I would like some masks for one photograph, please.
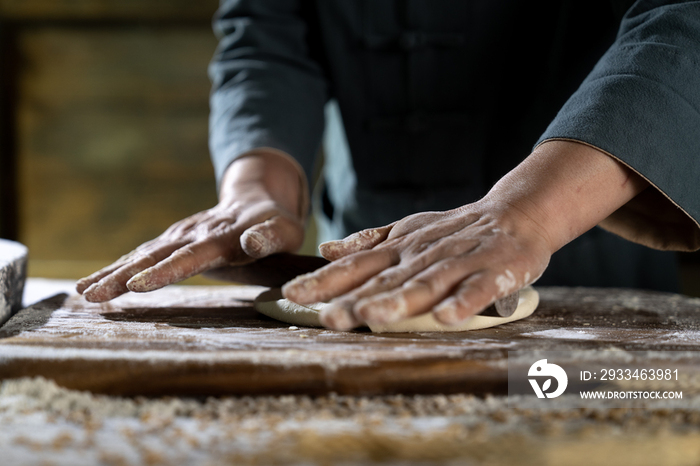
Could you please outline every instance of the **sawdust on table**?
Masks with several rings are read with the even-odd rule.
[[[682,409],[658,404],[652,409],[571,408],[571,400],[563,396],[539,410],[525,400],[510,405],[504,397],[478,398],[468,395],[354,397],[333,395],[315,398],[304,396],[146,399],[100,396],[58,387],[54,382],[38,378],[7,380],[0,387],[0,451],[10,464],[38,464],[45,460],[58,465],[106,464],[111,465],[222,464],[542,464],[634,464],[697,465],[700,461],[700,395],[687,398]]]

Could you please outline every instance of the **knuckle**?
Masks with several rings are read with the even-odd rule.
[[[417,277],[410,280],[405,283],[404,287],[418,290],[419,289],[426,291],[430,294],[434,294],[438,292],[440,287],[439,281],[434,278],[422,277]]]
[[[427,251],[433,246],[435,245],[435,241],[423,241],[421,242],[415,243],[410,246],[409,247],[406,252],[411,255],[418,256]]]
[[[417,271],[423,270],[435,263],[439,252],[429,249],[421,253],[414,255],[410,261],[410,269]]]
[[[377,275],[373,278],[370,281],[371,286],[383,289],[393,288],[399,284],[401,278],[396,272],[392,271],[393,272],[383,272]]]
[[[374,240],[379,236],[379,232],[375,229],[367,229],[361,231],[357,233],[357,237],[362,240],[367,241],[369,242]]]
[[[124,264],[124,265],[129,266],[133,266],[134,264],[138,264],[154,260],[154,255],[145,251],[134,255],[128,262],[128,264]]]
[[[460,309],[464,309],[468,308],[470,304],[470,300],[468,298],[469,294],[464,290],[459,291],[461,292],[456,293],[454,297],[457,304]]]
[[[146,250],[152,247],[157,241],[157,239],[154,239],[141,244],[135,250],[130,253],[123,256],[122,257],[122,258],[126,258],[130,255],[136,253]]]
[[[438,274],[451,272],[454,269],[458,269],[464,266],[466,263],[462,257],[450,257],[440,261],[433,266],[434,273]]]
[[[340,259],[336,262],[338,268],[342,269],[346,273],[352,273],[357,270],[360,266],[360,258],[355,255],[350,255],[344,257]]]
[[[377,242],[380,236],[376,229],[370,229],[366,230],[362,230],[347,237],[340,242],[336,243],[337,250],[348,251],[354,251],[363,249],[374,246]]]
[[[346,274],[353,273],[357,268],[357,263],[355,258],[351,256],[345,256],[335,261],[326,268],[325,273],[330,273],[330,270],[337,271],[341,271]]]
[[[487,292],[487,288],[482,276],[474,276],[461,284],[455,295],[459,299],[465,299],[469,296],[475,294],[483,294]]]

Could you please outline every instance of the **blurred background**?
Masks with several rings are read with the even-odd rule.
[[[206,69],[217,44],[210,25],[219,0],[0,0],[0,237],[18,240],[30,248],[29,276],[74,279],[92,273],[145,241],[158,235],[172,223],[215,204],[216,198],[213,170],[208,157],[207,138],[209,82]],[[683,292],[700,297],[700,255],[682,254]],[[313,255],[315,237],[311,231],[302,252]],[[202,278],[189,281],[202,284]]]

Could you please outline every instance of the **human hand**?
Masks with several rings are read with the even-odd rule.
[[[283,295],[292,301],[304,304],[321,301],[331,302],[321,315],[321,322],[330,328],[348,330],[365,322],[388,323],[431,311],[441,323],[456,324],[481,311],[493,302],[535,281],[545,269],[552,254],[565,244],[597,224],[648,186],[643,179],[608,155],[587,145],[569,141],[551,141],[543,144],[520,165],[499,181],[484,199],[451,211],[415,214],[388,226],[361,231],[342,240],[320,245],[321,255],[334,262],[314,272],[297,278],[283,287]]]
[[[89,301],[102,303],[129,291],[142,292],[151,291],[185,279],[210,269],[227,265],[242,265],[278,252],[294,252],[302,245],[304,232],[303,219],[306,209],[303,179],[295,166],[275,153],[257,153],[237,160],[231,166],[222,182],[221,200],[215,207],[196,214],[174,224],[157,238],[140,246],[111,265],[79,281],[76,288]]]
[[[536,280],[546,268],[551,254],[548,240],[539,227],[521,214],[500,212],[487,202],[480,202],[450,211],[415,214],[388,226],[361,231],[342,240],[321,244],[321,255],[334,262],[320,270],[292,281],[283,288],[284,296],[295,302],[306,303],[330,300],[331,305],[322,313],[321,320],[327,327],[346,330],[365,322],[389,323],[432,311],[437,320],[446,324],[456,324]]]

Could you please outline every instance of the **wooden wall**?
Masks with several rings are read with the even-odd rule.
[[[181,0],[0,0],[0,17],[9,38],[2,46],[13,58],[13,66],[1,68],[5,78],[13,80],[12,111],[13,140],[3,150],[14,152],[17,206],[15,217],[18,239],[30,247],[30,275],[78,277],[108,263],[144,241],[155,237],[172,223],[216,203],[214,178],[207,147],[208,96],[210,85],[206,72],[216,44],[210,24],[217,2]]]
[[[65,21],[81,21],[87,23],[94,23],[106,20],[171,22],[180,20],[189,23],[197,22],[204,24],[210,20],[218,4],[218,0],[0,0],[0,14],[4,20],[18,21],[56,20]]]
[[[119,256],[137,243],[155,236],[174,221],[216,203],[213,174],[207,151],[207,121],[209,84],[205,73],[214,43],[209,32],[195,30],[107,30],[45,29],[23,32],[19,37],[19,50],[23,61],[17,112],[21,211],[20,236],[30,249],[34,258],[51,259],[107,259]]]

